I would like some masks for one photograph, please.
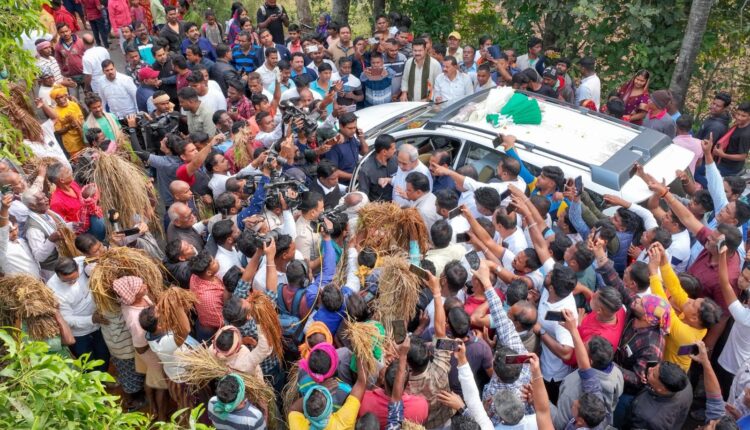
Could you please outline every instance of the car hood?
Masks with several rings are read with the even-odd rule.
[[[394,102],[365,108],[356,111],[357,121],[357,126],[366,133],[389,121],[406,113],[418,107],[430,104],[427,102]]]
[[[692,160],[693,154],[692,152],[675,144],[671,144],[647,162],[643,167],[645,172],[651,175],[657,180],[663,180],[668,184],[675,180],[677,170],[685,170]],[[652,194],[645,182],[637,176],[625,183],[620,192],[620,196],[625,199],[632,202],[641,202],[649,198]]]

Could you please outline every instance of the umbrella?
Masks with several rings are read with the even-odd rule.
[[[500,111],[501,114],[512,117],[515,124],[529,124],[536,125],[540,124],[542,119],[541,115],[541,111],[537,101],[538,100],[532,99],[521,93],[515,93]]]

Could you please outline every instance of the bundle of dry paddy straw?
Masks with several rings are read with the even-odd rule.
[[[8,277],[0,278],[0,303],[0,310],[3,314],[0,320],[14,324],[19,318],[25,322],[29,336],[35,340],[42,340],[54,337],[60,333],[55,317],[59,304],[53,293],[42,281],[30,275],[21,274]]]
[[[419,212],[413,208],[402,209],[393,202],[376,202],[365,205],[359,212],[359,229],[363,229],[368,233],[361,246],[370,247],[378,251],[386,251],[396,247],[408,251],[410,240],[416,240],[422,253],[428,251],[429,239],[429,234]]]
[[[275,391],[264,380],[257,377],[253,374],[230,369],[226,363],[220,359],[205,347],[201,347],[189,351],[183,352],[178,351],[175,355],[177,363],[184,368],[185,372],[182,377],[183,381],[199,390],[214,380],[225,376],[230,373],[235,373],[243,379],[246,387],[245,393],[248,400],[255,405],[268,405],[269,411],[274,408],[270,407],[275,403]]]
[[[112,291],[112,285],[115,280],[124,276],[136,276],[141,278],[148,287],[149,293],[154,300],[158,301],[164,291],[163,278],[163,266],[144,251],[126,247],[109,248],[96,260],[96,264],[89,281],[89,285],[98,309],[103,312],[119,312],[119,305],[116,294]]]
[[[353,353],[360,361],[367,375],[376,375],[377,371],[377,360],[374,356],[373,351],[374,347],[382,347],[385,339],[377,327],[373,322],[351,322],[347,325],[346,338],[350,341]]]
[[[193,292],[177,287],[169,287],[161,296],[156,305],[156,310],[160,320],[168,330],[176,330],[179,326],[179,316],[182,312],[187,315],[194,309],[194,305],[198,302],[197,298]]]
[[[156,219],[156,214],[151,208],[151,186],[142,169],[121,156],[117,154],[110,154],[97,150],[97,156],[91,181],[97,184],[100,194],[100,204],[105,213],[111,209],[115,210],[120,213],[120,218],[125,225],[130,226],[134,221],[136,216],[149,218],[145,220],[153,227],[157,227],[161,224]]]
[[[389,330],[393,320],[402,320],[409,321],[416,315],[416,307],[421,289],[420,280],[415,274],[409,271],[409,265],[407,256],[404,252],[381,257],[378,297],[374,301],[375,318]]]

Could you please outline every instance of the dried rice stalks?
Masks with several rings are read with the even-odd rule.
[[[372,352],[375,347],[382,347],[385,338],[380,332],[373,322],[352,322],[350,321],[345,332],[345,337],[351,344],[352,351],[364,368],[366,375],[375,375],[377,372],[377,360]]]
[[[248,298],[246,299],[250,306],[249,314],[263,331],[269,343],[273,348],[273,353],[279,358],[280,362],[284,363],[282,337],[282,332],[275,304],[271,300],[268,296],[257,291],[252,291]]]
[[[404,420],[401,424],[401,429],[404,430],[425,430],[425,427],[417,423],[408,420]]]
[[[359,229],[364,229],[367,233],[362,243],[362,247],[370,247],[379,252],[389,250],[394,247],[409,250],[409,241],[414,240],[418,242],[421,252],[425,253],[429,248],[429,233],[419,212],[413,208],[402,209],[392,202],[375,202],[365,205],[359,212]]]
[[[216,379],[221,378],[231,373],[237,374],[244,380],[246,388],[246,397],[256,406],[267,405],[270,413],[274,408],[270,407],[275,403],[275,391],[263,379],[259,379],[253,374],[233,370],[221,359],[216,356],[205,347],[201,347],[187,352],[178,351],[175,355],[178,364],[184,368],[183,380],[188,384],[195,387],[196,391],[204,388],[207,384]],[[271,416],[267,421],[271,423]]]
[[[24,139],[39,142],[43,141],[43,132],[40,123],[37,121],[32,109],[29,105],[24,93],[26,89],[11,84],[11,96],[6,95],[4,92],[0,91],[0,113],[7,116],[12,126],[20,130]]]
[[[430,243],[430,238],[429,233],[423,219],[417,209],[413,208],[406,208],[401,210],[400,216],[397,223],[398,227],[395,231],[397,241],[401,248],[409,249],[409,243],[412,239],[417,241],[422,254],[426,253],[429,249]]]
[[[53,293],[43,282],[35,277],[24,274],[20,274],[8,277],[0,278],[0,321],[5,325],[13,326],[19,319],[25,322],[28,334],[33,340],[43,340],[59,335],[59,329],[55,316],[59,306],[58,302]]]
[[[117,296],[112,290],[112,283],[117,279],[124,276],[136,276],[141,278],[148,287],[149,295],[158,302],[164,290],[164,280],[163,275],[166,271],[160,262],[152,258],[144,251],[126,247],[115,247],[107,250],[97,260],[89,281],[89,285],[98,309],[103,312],[109,312],[113,313],[120,310]]]
[[[380,274],[378,286],[378,296],[374,301],[375,318],[389,330],[392,320],[403,320],[410,321],[415,315],[420,292],[422,288],[418,277],[409,270],[408,256],[402,252],[387,256],[381,256]]]
[[[56,244],[59,255],[63,257],[74,258],[82,255],[75,246],[75,239],[76,235],[71,229],[61,224],[58,226],[58,230],[61,234],[62,239]]]
[[[298,388],[299,365],[296,361],[289,370],[287,378],[287,382],[281,394],[284,417],[287,417],[291,410],[289,409],[300,396]]]
[[[42,166],[49,166],[60,161],[53,157],[33,157],[28,160],[23,164],[22,169],[26,174],[28,183],[31,184],[35,181],[38,175],[39,168]],[[51,190],[53,185],[45,177],[44,182],[44,190]]]
[[[194,309],[194,305],[198,302],[197,298],[193,292],[174,286],[167,289],[161,296],[156,305],[156,311],[159,317],[160,322],[162,322],[167,330],[176,331],[179,327],[179,315],[183,314],[187,315]]]
[[[150,198],[152,194],[150,183],[141,168],[127,160],[127,155],[109,154],[99,150],[91,148],[84,151],[93,151],[92,158],[96,160],[87,182],[92,182],[96,183],[100,193],[100,205],[106,214],[111,208],[119,212],[123,225],[130,227],[137,217],[150,224],[150,228],[160,231],[161,223],[154,211],[147,209],[152,208],[152,202]]]
[[[252,154],[249,154],[247,148],[247,142],[251,134],[250,127],[248,126],[240,129],[234,136],[233,143],[234,141],[233,150],[236,170],[240,170],[248,165],[252,161],[251,158]]]

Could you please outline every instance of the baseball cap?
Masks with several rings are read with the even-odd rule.
[[[554,67],[546,67],[543,71],[543,77],[554,78],[552,79],[556,78],[558,73],[556,68]]]
[[[451,37],[458,39],[456,40],[462,40],[460,32],[454,31],[448,35],[448,38],[452,38]]]
[[[155,79],[159,77],[159,72],[149,67],[144,67],[139,70],[138,74],[139,80],[151,79]]]

